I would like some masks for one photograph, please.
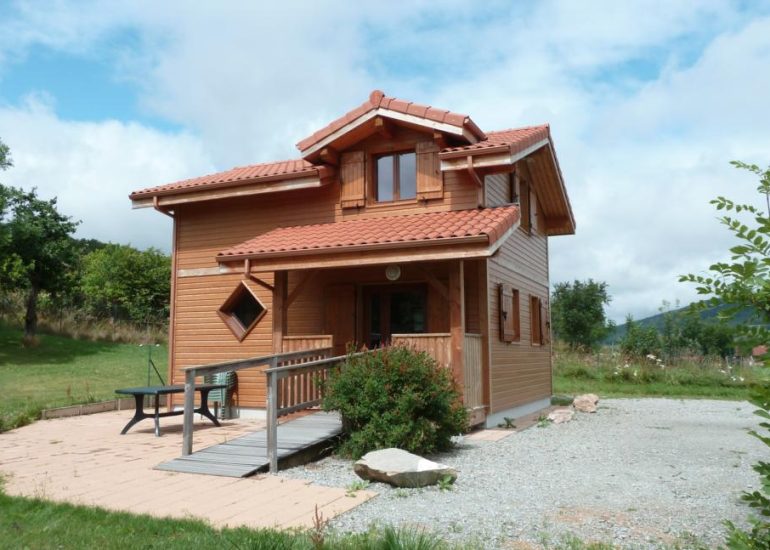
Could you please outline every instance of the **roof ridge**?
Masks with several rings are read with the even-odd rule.
[[[550,129],[550,123],[544,123],[537,125],[531,125],[518,127],[514,127],[498,130],[491,130],[486,132],[487,136],[491,134],[498,134],[507,132],[527,130],[534,129]]]

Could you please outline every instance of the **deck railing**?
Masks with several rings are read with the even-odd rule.
[[[265,373],[267,377],[267,445],[270,473],[278,472],[277,459],[277,430],[279,417],[318,406],[323,398],[323,382],[327,379],[330,370],[337,367],[349,357],[359,356],[370,352],[361,352],[356,354],[332,357],[318,358],[312,361],[273,367],[266,369]]]
[[[314,349],[288,352],[266,356],[250,358],[207,365],[192,366],[183,369],[185,377],[183,437],[182,456],[191,455],[193,444],[192,438],[193,432],[195,381],[198,376],[230,371],[234,372],[247,369],[262,367],[274,368],[288,366],[293,366],[318,360],[323,357],[328,357],[331,353],[331,348],[320,348]]]

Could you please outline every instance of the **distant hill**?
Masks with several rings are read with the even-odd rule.
[[[678,309],[658,314],[642,319],[634,319],[634,322],[643,327],[649,326],[653,326],[660,332],[663,327],[665,314],[684,315],[688,315],[689,305]],[[752,324],[756,324],[757,315],[753,308],[745,308],[736,314],[728,323],[732,325],[744,324],[748,323]],[[610,344],[618,343],[625,335],[627,331],[627,324],[624,323],[617,326],[605,339],[605,343]],[[728,306],[724,304],[705,309],[700,312],[700,318],[704,321],[712,321],[716,322],[717,315]]]

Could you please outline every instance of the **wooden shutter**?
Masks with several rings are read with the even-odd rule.
[[[438,154],[439,148],[433,141],[417,143],[416,148],[416,184],[417,198],[421,200],[443,198],[443,180],[440,168]]]
[[[502,284],[498,284],[498,291],[499,316],[500,330],[500,340],[504,342],[513,342],[515,338],[514,312],[512,311],[513,299],[513,294],[512,290],[509,286]]]
[[[531,296],[530,301],[531,343],[535,345],[543,345],[543,327],[542,302],[540,298],[535,296]]]
[[[359,207],[365,205],[365,155],[363,151],[357,151],[343,153],[340,158],[341,205],[342,208]]]

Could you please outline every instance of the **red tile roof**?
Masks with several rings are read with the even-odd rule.
[[[522,151],[531,146],[545,139],[548,139],[550,135],[550,126],[546,125],[533,126],[496,131],[487,133],[487,139],[476,143],[462,146],[446,148],[440,152],[440,156],[444,158],[454,156],[460,153],[466,153],[482,152],[486,149],[492,149],[500,147],[505,147],[511,150],[512,154]]]
[[[461,128],[467,128],[476,138],[481,140],[485,139],[485,134],[467,115],[454,113],[450,111],[395,98],[386,97],[382,91],[374,90],[370,95],[367,101],[315,132],[310,136],[297,143],[297,147],[300,151],[304,151],[346,125],[373,110],[379,108],[385,109],[411,115],[433,121],[440,122]]]
[[[520,214],[518,205],[459,211],[435,212],[352,220],[322,224],[277,228],[219,253],[217,257],[220,262],[239,257],[267,254],[290,254],[302,251],[342,251],[350,247],[375,248],[379,245],[387,245],[423,242],[427,244],[436,244],[437,239],[443,242],[461,241],[467,238],[487,238],[488,243],[494,243],[519,220]]]
[[[210,187],[241,182],[248,182],[279,177],[292,177],[311,176],[317,174],[322,167],[316,166],[302,159],[289,160],[244,166],[235,168],[225,171],[140,190],[133,192],[129,197],[133,199],[173,191],[184,191],[191,188]]]

